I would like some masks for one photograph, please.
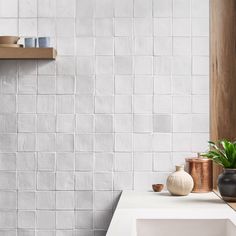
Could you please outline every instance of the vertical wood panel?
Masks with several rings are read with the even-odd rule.
[[[236,140],[236,65],[235,61],[236,55],[236,0],[211,0],[210,5],[210,108],[210,138],[214,141],[225,138],[232,140]],[[213,171],[213,182],[215,189],[217,186],[217,178],[222,169],[218,166],[214,164]]]

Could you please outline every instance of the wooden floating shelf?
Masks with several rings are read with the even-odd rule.
[[[52,48],[0,48],[0,60],[25,60],[29,59],[31,60],[35,59],[44,60],[55,60],[57,53],[56,49]]]

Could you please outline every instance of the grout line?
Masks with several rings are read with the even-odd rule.
[[[132,77],[132,93],[131,97],[132,107],[131,113],[132,111],[132,116],[131,120],[132,124],[131,136],[132,148],[131,156],[132,164],[131,168],[132,174],[132,190],[136,189],[135,188],[135,181],[134,164],[134,132],[133,134],[134,128],[134,104],[135,96],[134,98],[135,84],[135,77],[136,79],[135,72],[135,55],[134,53],[135,49],[135,45],[133,45],[135,41],[135,25],[134,8],[135,0],[133,0],[133,15],[131,20],[132,22],[132,33],[131,37],[132,43]]]
[[[152,172],[154,172],[154,157],[155,155],[153,146],[154,134],[154,119],[155,115],[154,111],[155,93],[155,32],[154,19],[154,0],[152,0],[152,34],[152,61],[153,59],[152,64],[152,87],[153,85],[152,92],[152,115],[151,113],[152,119],[152,134],[151,132],[152,138],[152,146],[151,144],[152,150]]]
[[[174,18],[174,5],[172,0],[172,8],[171,25],[171,35],[172,45],[171,43],[172,49],[172,55],[170,56],[171,60],[171,64],[170,81],[170,87],[171,105],[171,129],[172,127],[171,134],[171,149],[169,153],[170,153],[171,163],[172,163],[172,167],[174,166],[173,159],[173,143],[174,139],[173,134],[174,121],[173,106],[173,98],[174,100],[173,91],[173,55],[174,57],[173,52],[174,46],[173,48],[174,38],[175,38],[173,34]]]

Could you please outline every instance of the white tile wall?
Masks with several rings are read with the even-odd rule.
[[[144,190],[150,189],[152,183],[164,182],[176,164],[182,164],[185,157],[205,149],[208,138],[209,88],[208,82],[209,68],[209,0],[7,0],[0,0],[0,34],[7,35],[36,36],[50,36],[53,44],[58,50],[57,61],[0,61],[0,235],[13,236],[101,236],[105,234],[121,190],[134,189]]]

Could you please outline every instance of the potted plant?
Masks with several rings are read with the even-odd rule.
[[[222,197],[225,201],[236,201],[236,142],[231,142],[227,140],[221,140],[217,142],[215,142],[209,141],[210,150],[206,153],[202,154],[204,156],[211,159],[216,163],[222,166],[224,169],[223,173],[219,175],[218,180],[218,185],[219,191]]]

